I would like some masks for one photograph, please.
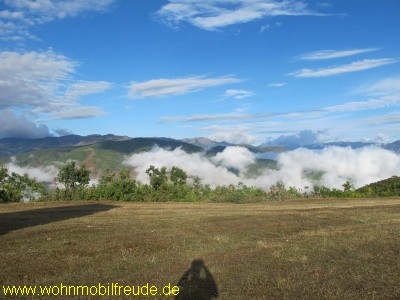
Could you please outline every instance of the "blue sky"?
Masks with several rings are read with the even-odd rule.
[[[20,136],[32,138],[72,133],[81,135],[109,133],[132,136],[164,136],[178,139],[203,136],[219,141],[257,144],[283,136],[296,136],[307,130],[317,141],[354,140],[387,142],[400,139],[400,37],[400,0],[299,1],[295,0],[213,0],[201,1],[179,0],[0,0],[0,137]]]

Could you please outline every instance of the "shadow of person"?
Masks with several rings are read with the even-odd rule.
[[[215,281],[211,273],[205,265],[203,259],[197,259],[192,261],[190,268],[184,273],[178,283],[179,289],[179,293],[174,299],[181,300],[210,300],[214,298],[218,297],[218,289]]]

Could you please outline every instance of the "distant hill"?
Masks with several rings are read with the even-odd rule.
[[[322,143],[300,144],[295,142],[293,143],[288,142],[288,143],[283,142],[279,143],[271,142],[267,142],[262,144],[257,148],[268,147],[278,147],[282,149],[289,150],[294,150],[300,148],[304,148],[314,150],[320,150],[325,148],[334,146],[337,147],[348,147],[354,149],[365,147],[372,146],[380,147],[400,154],[400,140],[394,142],[385,144],[369,142],[351,142],[341,141]]]
[[[59,137],[49,137],[36,139],[18,138],[4,138],[0,139],[0,157],[5,157],[28,152],[36,150],[54,148],[68,147],[75,146],[80,146],[94,144],[99,142],[108,141],[122,141],[130,138],[126,136],[118,136],[110,134],[106,135],[95,135],[82,136],[76,135],[70,135]]]
[[[267,142],[260,145],[259,147],[272,147],[274,146],[283,148],[287,150],[294,150],[298,148],[302,148],[318,150],[328,147],[332,146],[341,147],[349,147],[353,149],[355,149],[373,145],[380,145],[378,144],[367,142],[349,142],[341,141],[322,143],[309,143],[311,144],[304,143],[300,143],[296,141],[292,142],[293,141],[285,141],[277,142],[271,141],[273,142]]]
[[[199,152],[205,150],[201,147],[197,146],[182,141],[170,139],[162,138],[132,138],[132,139],[121,141],[107,141],[99,143],[98,146],[100,149],[117,151],[121,153],[128,154],[151,150],[155,146],[162,148],[173,150],[180,147],[186,152],[189,153]]]
[[[19,166],[33,166],[37,167],[51,165],[60,165],[69,160],[76,160],[81,162],[92,171],[93,175],[97,175],[102,170],[108,169],[113,170],[117,170],[124,167],[123,163],[127,155],[151,150],[155,146],[166,149],[173,150],[179,147],[188,153],[201,152],[205,149],[181,141],[165,138],[131,138],[112,136],[107,136],[90,136],[86,137],[76,136],[72,136],[48,139],[28,140],[28,145],[23,145],[26,139],[14,139],[15,144],[18,146],[18,151],[14,151],[13,155]],[[12,139],[8,139],[2,144],[8,147],[7,153],[11,152]],[[0,157],[0,163],[8,163],[11,155]]]
[[[202,137],[197,138],[183,139],[182,141],[202,148],[206,150],[208,154],[215,154],[224,151],[226,147],[233,146],[238,146],[246,148],[250,151],[257,154],[269,152],[281,152],[285,150],[283,147],[267,146],[255,146],[247,144],[236,144],[225,142],[216,142],[209,139]]]
[[[207,138],[202,137],[198,137],[196,138],[184,139],[181,141],[188,143],[202,148],[207,149],[215,147],[219,145],[225,145],[229,143],[223,142],[216,142],[211,140]]]
[[[398,153],[400,153],[400,140],[390,143],[384,145],[383,148],[384,148],[391,151]]]
[[[376,182],[366,185],[356,190],[356,191],[369,196],[373,197],[396,196],[400,196],[400,177],[396,176],[391,176],[393,177]]]
[[[369,146],[376,145],[378,146],[379,144],[372,143],[368,142],[352,142],[338,141],[336,142],[322,143],[306,145],[304,147],[308,149],[313,149],[318,150],[322,149],[326,147],[330,147],[334,146],[337,147],[341,147],[346,148],[344,147],[349,147],[353,149],[356,149]]]

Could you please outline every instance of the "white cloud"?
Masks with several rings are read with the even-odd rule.
[[[389,77],[391,78],[386,78],[376,83],[360,88],[358,92],[362,93],[366,93],[372,95],[377,95],[400,94],[400,78],[398,77]]]
[[[221,152],[216,154],[211,160],[217,165],[219,165],[229,169],[232,168],[238,170],[240,174],[244,174],[247,170],[250,165],[255,163],[256,159],[255,155],[246,148],[242,147],[233,146],[231,147],[227,147]]]
[[[63,136],[72,135],[73,133],[72,131],[66,128],[53,128],[53,130],[55,134],[55,135],[60,137]]]
[[[272,26],[268,24],[266,25],[261,26],[260,31],[260,33],[262,33],[270,29],[271,27]]]
[[[322,108],[321,111],[330,112],[346,112],[357,111],[370,110],[388,107],[394,106],[400,104],[400,99],[397,95],[393,97],[389,96],[388,97],[384,97],[376,99],[372,99],[364,101],[345,102],[347,103]]]
[[[35,51],[22,53],[16,52],[0,52],[0,109],[10,108],[11,109],[17,108],[21,110],[29,110],[30,113],[47,115],[51,118],[63,118],[63,115],[68,114],[68,118],[74,118],[73,111],[77,112],[76,117],[87,117],[96,116],[102,113],[100,108],[96,107],[84,107],[79,104],[80,98],[86,95],[102,92],[111,87],[110,83],[103,81],[74,81],[73,78],[78,62],[71,60],[64,56],[57,54],[52,51],[40,52]],[[82,114],[83,109],[86,113]]]
[[[205,88],[241,82],[241,80],[231,76],[211,78],[207,78],[204,76],[190,76],[190,77],[167,79],[156,79],[143,82],[132,82],[129,88],[128,96],[133,99],[138,99],[148,97],[160,97],[174,95],[178,95],[201,90]]]
[[[70,17],[75,17],[83,13],[92,12],[101,12],[107,10],[116,0],[87,0],[83,1],[79,0],[59,0],[55,1],[45,0],[4,0],[4,5],[8,8],[0,12],[0,37],[7,39],[21,39],[29,37],[32,38],[32,35],[28,34],[31,27],[50,22],[57,19],[62,19]]]
[[[254,154],[244,148],[236,147],[228,147],[212,159],[201,153],[188,154],[179,148],[172,151],[156,148],[151,151],[132,155],[126,160],[126,164],[134,168],[137,173],[137,180],[147,184],[149,180],[145,172],[150,165],[160,168],[164,166],[169,169],[173,166],[177,166],[186,171],[189,177],[199,177],[203,183],[211,186],[235,184],[242,182],[250,186],[256,186],[267,190],[279,181],[283,182],[287,186],[294,186],[303,190],[306,186],[312,188],[315,184],[324,185],[330,188],[342,189],[342,184],[349,180],[357,187],[390,177],[397,174],[400,167],[400,156],[392,152],[380,148],[368,147],[357,149],[333,147],[329,147],[319,151],[309,150],[302,148],[282,153],[278,157],[278,170],[267,169],[255,178],[247,178],[244,174],[246,170],[254,161]],[[318,182],[313,181],[309,176],[310,172],[322,172],[322,179]],[[238,176],[230,172],[228,168],[234,168],[240,171]]]
[[[105,115],[106,114],[101,108],[93,106],[81,106],[83,105],[75,106],[76,105],[69,107],[65,106],[61,109],[57,111],[52,113],[50,117],[44,119],[44,120],[65,119],[77,119],[88,118]]]
[[[349,64],[320,69],[316,70],[310,69],[304,69],[288,74],[295,77],[303,78],[320,77],[332,76],[345,73],[361,71],[382,66],[398,62],[394,59],[390,58],[383,58],[381,59],[366,59],[358,61],[353,62]]]
[[[68,88],[66,92],[64,97],[65,99],[70,101],[71,102],[75,102],[81,97],[87,95],[101,93],[111,88],[112,86],[113,85],[109,82],[105,81],[78,81],[78,82],[71,84]]]
[[[45,137],[50,135],[48,127],[42,124],[38,125],[27,119],[23,116],[16,116],[11,110],[8,109],[0,111],[0,138],[10,137],[33,138],[40,138]]]
[[[300,182],[305,180],[304,175],[304,171],[318,171],[323,172],[321,183],[331,188],[340,188],[345,181],[350,180],[356,187],[360,187],[366,184],[387,178],[397,174],[400,167],[400,156],[392,152],[383,149],[372,147],[366,147],[357,149],[334,147],[329,147],[319,151],[314,151],[301,148],[286,153],[282,153],[279,157],[279,169],[288,171],[291,170],[298,170],[297,175],[293,178],[293,183]]]
[[[400,113],[391,113],[389,114],[388,114],[377,116],[372,117],[367,119],[368,122],[369,120],[370,125],[379,124],[400,124]],[[398,131],[398,128],[396,128],[396,131]]]
[[[211,125],[202,129],[207,131],[211,131],[212,133],[207,135],[208,138],[217,142],[226,142],[236,144],[251,144],[255,141],[255,137],[250,133],[253,128],[250,128],[242,125],[238,126],[226,126]]]
[[[18,12],[7,10],[4,10],[0,11],[0,19],[11,20],[22,20],[24,18],[24,14],[22,12]]]
[[[68,59],[62,55],[58,55],[51,51],[45,52],[28,52],[24,53],[12,52],[0,52],[0,107],[6,107],[24,105],[39,105],[49,101],[55,89],[59,87],[62,81],[68,79],[70,75],[74,70],[77,63]]]
[[[228,97],[232,97],[236,99],[241,99],[256,95],[253,93],[255,92],[245,90],[229,89],[225,91],[224,96]]]
[[[306,4],[302,1],[290,0],[283,1],[269,0],[268,1],[262,0],[219,0],[197,1],[171,0],[156,13],[162,21],[172,26],[178,26],[181,22],[186,22],[205,30],[215,30],[219,28],[231,25],[250,22],[259,19],[267,17],[286,16],[297,16],[308,15],[321,16],[322,14],[309,10]]]
[[[58,168],[52,165],[39,168],[37,167],[29,167],[31,166],[22,167],[14,163],[10,163],[6,165],[8,166],[7,167],[10,172],[14,172],[20,175],[27,173],[30,177],[35,178],[38,182],[42,182],[51,184],[58,173]]]
[[[240,112],[231,112],[233,113],[213,114],[196,114],[184,116],[183,115],[179,116],[168,116],[160,117],[159,119],[161,123],[168,122],[195,122],[214,121],[218,121],[237,120],[253,118],[258,117],[254,114],[248,114]]]
[[[128,165],[134,168],[137,175],[137,180],[138,180],[144,183],[149,183],[148,175],[144,172],[152,165],[158,168],[165,166],[169,169],[175,166],[179,167],[185,170],[190,177],[201,177],[203,184],[209,184],[214,187],[218,185],[226,185],[239,182],[239,178],[224,167],[215,165],[203,154],[199,153],[189,154],[178,148],[172,151],[156,148],[151,151],[132,155],[124,162]]]
[[[344,57],[352,56],[360,54],[380,50],[377,48],[361,48],[361,49],[337,50],[323,50],[319,51],[311,52],[298,56],[297,59],[306,60],[322,60],[339,58]]]
[[[275,87],[277,88],[285,86],[287,83],[283,82],[275,82],[268,84],[268,87]]]
[[[357,90],[357,93],[361,93],[363,95],[372,98],[364,101],[355,101],[333,106],[323,108],[324,111],[332,112],[355,111],[367,110],[376,109],[395,106],[400,104],[400,78],[394,77],[389,77],[381,80],[375,83],[362,87]]]

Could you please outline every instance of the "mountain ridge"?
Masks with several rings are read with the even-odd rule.
[[[217,142],[204,137],[200,137],[185,139],[177,139],[162,137],[134,137],[122,136],[111,134],[102,135],[98,134],[86,135],[88,136],[73,135],[69,135],[58,137],[49,137],[34,139],[10,137],[6,138],[0,138],[0,157],[4,158],[33,151],[54,148],[76,147],[103,143],[103,147],[113,149],[113,147],[120,152],[127,153],[137,151],[140,147],[140,143],[144,148],[149,149],[156,145],[162,147],[175,149],[180,146],[189,152],[204,151],[212,153],[217,153],[222,151],[229,146],[239,146],[244,147],[254,153],[266,153],[279,152],[304,148],[314,150],[320,150],[330,146],[343,147],[348,147],[355,149],[370,146],[375,146],[395,152],[400,154],[400,140],[385,144],[381,143],[365,142],[351,142],[339,141],[323,143],[298,144],[294,143],[287,144],[283,143],[266,142],[256,146],[244,144],[237,144],[225,142]],[[110,142],[122,142],[120,146],[110,144]]]
[[[41,149],[56,148],[88,145],[104,141],[108,141],[112,140],[117,141],[129,139],[129,137],[125,136],[120,136],[111,134],[103,135],[95,134],[85,136],[75,135],[69,135],[58,137],[47,137],[35,139],[21,138],[9,137],[0,139],[0,157],[9,156],[15,155]]]

